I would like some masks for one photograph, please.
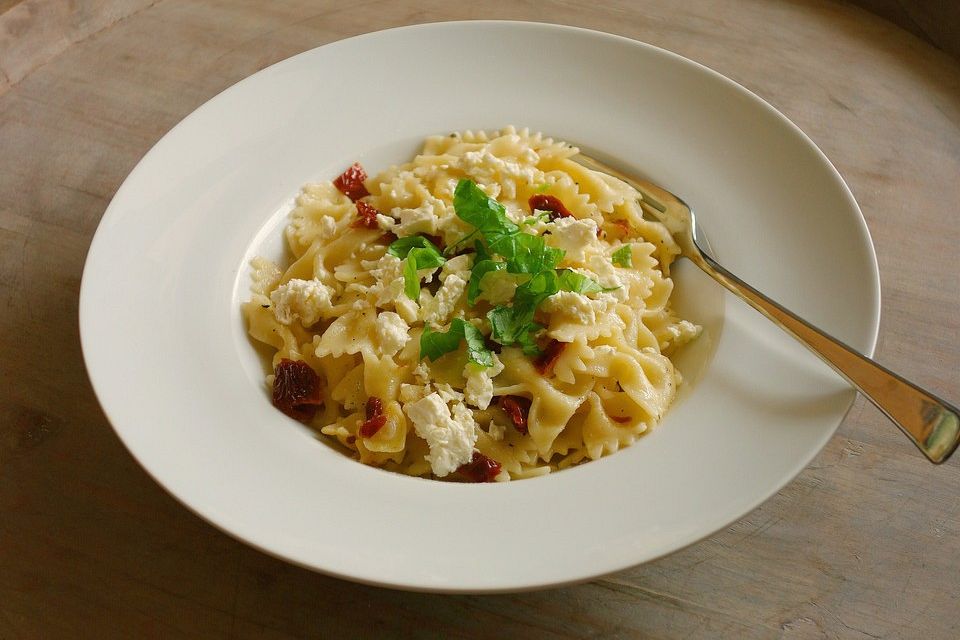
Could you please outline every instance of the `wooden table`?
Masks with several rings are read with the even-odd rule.
[[[878,252],[884,299],[878,359],[953,399],[960,399],[960,231],[960,65],[931,46],[858,8],[823,1],[655,0],[640,2],[387,2],[104,0],[68,3],[57,0],[4,1],[0,24],[0,638],[311,638],[368,637],[960,638],[960,470],[958,460],[934,468],[871,406],[859,399],[835,437],[809,468],[774,498],[722,533],[662,560],[580,586],[509,596],[445,596],[404,593],[350,584],[287,565],[236,542],[188,512],[147,476],[124,450],[98,407],[85,373],[78,340],[77,303],[81,271],[90,239],[110,198],[136,161],[178,120],[229,84],[291,54],[354,34],[424,21],[489,17],[557,22],[610,31],[662,46],[711,66],[761,95],[803,128],[838,166],[864,210]]]

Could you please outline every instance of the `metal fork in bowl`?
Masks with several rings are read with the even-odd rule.
[[[674,194],[653,183],[628,176],[582,153],[572,158],[587,168],[609,174],[633,186],[642,196],[640,203],[645,213],[664,224],[680,247],[682,256],[688,258],[706,273],[811,350],[856,388],[897,425],[931,462],[942,463],[951,455],[960,443],[960,412],[956,407],[898,375],[809,323],[769,298],[726,269],[700,247],[697,240],[697,227],[693,211],[685,202]]]

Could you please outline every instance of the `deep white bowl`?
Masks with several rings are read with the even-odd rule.
[[[684,313],[707,325],[707,333],[681,364],[692,383],[658,429],[621,453],[546,477],[504,484],[450,484],[405,477],[364,466],[344,457],[272,407],[262,381],[262,362],[246,336],[237,305],[247,297],[247,258],[259,252],[276,253],[288,203],[304,182],[332,177],[356,159],[373,172],[409,157],[426,134],[520,125],[580,144],[595,155],[665,185],[693,205],[720,261],[753,284],[861,351],[872,353],[879,320],[879,280],[869,233],[853,197],[832,165],[804,134],[764,101],[715,72],[664,50],[609,34],[536,23],[465,22],[422,25],[369,34],[314,49],[267,68],[228,89],[185,118],[146,155],[115,195],[97,231],[85,267],[79,308],[82,345],[92,383],[108,417],[129,450],[153,477],[192,510],[242,541],[298,564],[352,580],[407,589],[478,592],[529,589],[583,580],[656,558],[705,537],[752,510],[795,476],[830,438],[854,399],[854,392],[801,347],[688,265],[679,268],[677,296]]]

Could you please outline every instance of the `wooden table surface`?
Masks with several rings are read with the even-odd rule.
[[[647,637],[670,638],[960,638],[960,460],[933,467],[871,406],[859,399],[836,435],[814,462],[779,494],[729,528],[670,557],[586,584],[520,595],[448,596],[406,593],[355,585],[290,566],[238,543],[188,512],[143,472],[114,436],[91,391],[80,352],[76,311],[81,272],[90,239],[111,196],[138,159],[178,120],[231,83],[292,54],[355,34],[428,20],[499,18],[558,22],[608,31],[659,45],[706,64],[758,93],[803,128],[834,162],[863,207],[877,249],[884,297],[878,360],[955,400],[960,399],[960,231],[960,64],[899,28],[852,6],[822,1],[662,0],[584,3],[567,0],[474,2],[146,0],[1,0],[0,31],[0,638],[224,638],[457,637],[472,638]]]

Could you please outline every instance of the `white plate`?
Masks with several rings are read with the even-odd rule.
[[[597,32],[533,23],[474,22],[424,25],[369,34],[311,50],[263,70],[210,100],[173,129],[146,155],[117,192],[96,233],[85,268],[79,309],[83,351],[96,393],[121,439],[145,469],[184,504],[217,526],[257,548],[318,571],[367,583],[422,590],[481,592],[535,588],[587,579],[659,557],[711,534],[753,509],[796,475],[829,439],[854,399],[854,393],[806,351],[692,269],[682,269],[677,290],[686,313],[707,324],[709,333],[685,365],[688,376],[701,378],[654,432],[617,455],[542,478],[491,485],[450,484],[403,477],[358,464],[342,456],[273,408],[262,384],[260,361],[245,334],[237,304],[247,296],[246,257],[272,250],[289,200],[304,182],[333,177],[355,159],[374,172],[407,158],[426,134],[516,124],[578,143],[607,160],[660,182],[693,204],[721,261],[761,289],[865,353],[872,353],[879,320],[879,281],[872,245],[859,209],[837,172],[812,142],[773,108],[735,83],[691,61],[638,42]]]

